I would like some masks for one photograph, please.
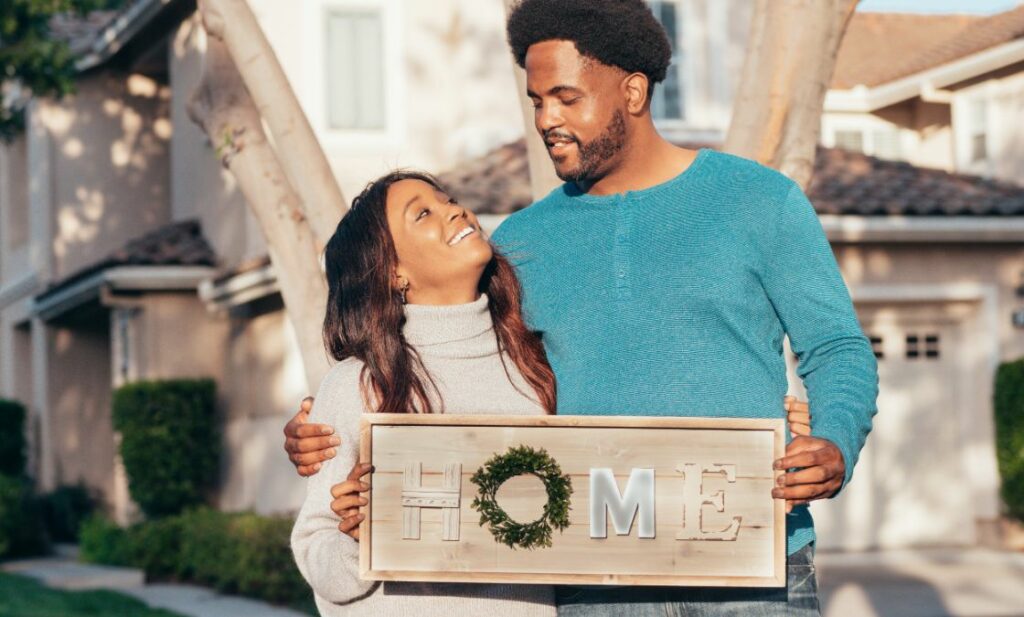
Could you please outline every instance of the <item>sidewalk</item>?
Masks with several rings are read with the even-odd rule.
[[[1024,554],[977,548],[966,549],[936,549],[858,553],[819,553],[816,557],[823,617],[1024,617]]]
[[[68,590],[109,589],[137,598],[151,607],[165,609],[190,617],[309,617],[304,614],[288,609],[273,606],[257,600],[223,595],[199,586],[178,584],[145,584],[141,570],[79,563],[69,556],[51,557],[3,563],[2,570],[8,573],[35,578],[49,587]]]
[[[1024,617],[1024,554],[981,549],[932,549],[867,553],[819,553],[816,557],[823,617]],[[249,599],[218,594],[208,589],[191,585],[165,584],[146,585],[139,570],[78,563],[68,556],[9,562],[3,565],[4,571],[36,578],[51,587],[73,590],[107,588],[138,598],[152,607],[164,608],[189,617],[305,617],[301,613]]]

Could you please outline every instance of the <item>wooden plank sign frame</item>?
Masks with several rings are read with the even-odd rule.
[[[786,584],[785,501],[770,497],[780,471],[771,464],[785,453],[785,427],[782,419],[570,416],[493,416],[425,414],[365,414],[361,422],[360,459],[374,465],[368,504],[362,510],[360,563],[364,580],[547,584],[782,587]],[[572,482],[568,528],[552,531],[550,547],[512,548],[497,541],[472,504],[479,491],[471,478],[489,459],[522,445],[547,453]],[[527,523],[542,517],[549,496],[540,477],[526,474],[505,481],[495,499],[512,520]]]

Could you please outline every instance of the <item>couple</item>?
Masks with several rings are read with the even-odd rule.
[[[798,186],[776,172],[731,155],[677,148],[658,135],[649,112],[653,85],[665,78],[671,48],[663,29],[642,0],[523,0],[510,13],[507,36],[518,64],[525,67],[536,125],[565,184],[531,207],[508,218],[488,243],[473,215],[465,211],[430,176],[396,171],[373,183],[355,200],[326,248],[328,303],[324,332],[330,353],[339,361],[321,384],[309,423],[301,411],[286,429],[286,446],[301,471],[314,472],[293,534],[293,547],[300,569],[315,591],[322,615],[818,615],[813,556],[814,529],[806,503],[832,496],[848,481],[876,410],[877,368],[816,215]],[[692,415],[721,417],[784,417],[787,390],[782,340],[788,334],[814,407],[813,429],[787,444],[786,456],[775,467],[789,469],[772,495],[787,500],[788,587],[784,589],[608,588],[385,583],[358,580],[358,509],[369,469],[358,465],[358,417],[364,411],[522,414]]]

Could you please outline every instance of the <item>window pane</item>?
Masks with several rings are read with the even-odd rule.
[[[672,0],[649,1],[654,15],[665,28],[672,48],[671,64],[668,69],[665,80],[656,86],[652,102],[652,115],[657,120],[681,120],[685,118],[685,111],[683,85],[681,70],[683,63],[683,56],[679,47],[681,26],[681,17],[676,2]]]
[[[377,12],[367,11],[333,11],[328,15],[327,34],[327,100],[329,126],[333,129],[385,129],[385,118],[383,49],[381,15]]]
[[[861,131],[849,130],[837,130],[834,134],[835,147],[859,152],[863,152],[863,134]]]
[[[880,158],[890,160],[897,160],[901,159],[900,134],[898,130],[881,130],[873,132],[873,155]]]

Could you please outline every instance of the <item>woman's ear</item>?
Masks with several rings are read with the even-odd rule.
[[[403,304],[407,302],[407,294],[411,286],[411,282],[407,276],[396,269],[393,279],[393,287],[397,293],[401,295]]]
[[[623,92],[625,96],[628,114],[636,115],[643,113],[648,106],[649,79],[642,73],[632,73],[625,78],[622,84]]]

